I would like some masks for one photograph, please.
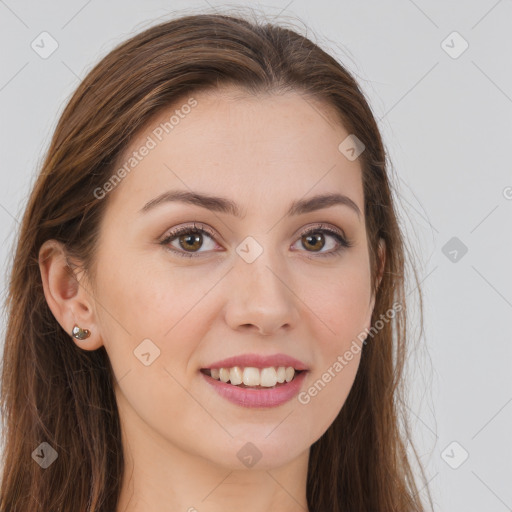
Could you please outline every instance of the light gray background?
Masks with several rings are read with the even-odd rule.
[[[0,39],[3,63],[0,70],[1,146],[0,228],[2,240],[0,256],[6,274],[9,254],[28,193],[62,109],[84,74],[115,45],[155,22],[177,15],[248,4],[280,19],[300,18],[311,30],[306,34],[337,56],[358,79],[375,112],[396,172],[395,187],[407,237],[418,262],[425,298],[425,331],[410,371],[412,379],[410,411],[414,436],[426,469],[438,512],[512,511],[512,389],[510,320],[512,311],[512,187],[510,148],[512,141],[512,0],[457,2],[398,0],[383,2],[285,0],[261,4],[246,2],[228,4],[212,1],[56,1],[47,2],[0,0]],[[30,46],[45,30],[59,43],[56,51],[44,60]],[[459,247],[446,244],[455,236]],[[460,242],[469,249],[465,255],[460,250]],[[457,56],[466,40],[468,49]],[[415,291],[410,283],[411,301]],[[2,276],[4,295],[6,278]]]

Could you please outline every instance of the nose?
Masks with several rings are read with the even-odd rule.
[[[281,330],[289,331],[294,327],[300,317],[298,308],[300,300],[293,289],[293,280],[283,263],[279,262],[277,257],[271,259],[269,250],[263,252],[254,262],[248,263],[241,258],[237,258],[233,269],[229,274],[227,286],[229,290],[225,315],[226,322],[233,330],[242,331],[254,331],[264,336],[276,335]]]

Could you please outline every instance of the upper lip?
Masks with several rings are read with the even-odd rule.
[[[213,363],[203,369],[210,369],[231,368],[236,366],[243,367],[253,367],[262,369],[268,367],[278,367],[282,366],[287,367],[292,367],[297,370],[308,370],[307,366],[302,361],[282,353],[270,355],[248,354],[244,354],[227,358]]]

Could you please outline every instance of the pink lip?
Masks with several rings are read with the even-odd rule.
[[[215,379],[201,372],[199,372],[214,389],[222,396],[234,404],[251,408],[265,408],[278,406],[290,400],[299,393],[307,372],[307,370],[295,375],[293,380],[274,388],[262,389],[241,388]]]
[[[265,356],[257,354],[245,354],[228,358],[216,362],[205,368],[206,369],[210,369],[231,368],[236,366],[243,367],[253,367],[257,368],[276,367],[282,366],[287,367],[292,367],[297,370],[308,370],[307,366],[302,362],[292,357],[280,353],[272,355]]]

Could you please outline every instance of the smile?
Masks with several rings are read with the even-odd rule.
[[[307,370],[296,370],[292,367],[269,367],[260,369],[253,367],[231,367],[233,368],[201,369],[200,373],[209,385],[222,397],[239,406],[254,408],[265,408],[279,406],[290,400],[299,393],[307,373]]]
[[[234,366],[230,368],[223,368],[203,369],[200,371],[216,380],[244,388],[248,387],[253,388],[272,388],[292,381],[296,377],[294,376],[302,371],[296,370],[290,366],[269,367],[263,368]]]

